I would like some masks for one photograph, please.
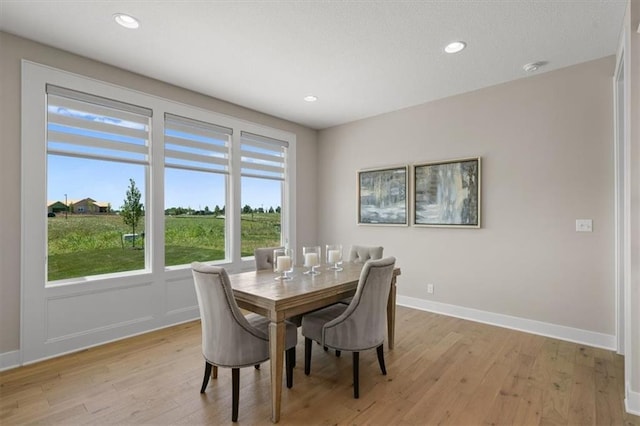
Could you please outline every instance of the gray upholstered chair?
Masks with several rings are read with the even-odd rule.
[[[367,246],[353,245],[350,250],[349,261],[355,263],[363,263],[369,260],[375,260],[383,258],[383,246]]]
[[[369,246],[353,245],[350,250],[349,258],[349,262],[356,263],[364,263],[368,260],[377,260],[383,258],[383,252],[384,248],[381,246]],[[349,298],[342,299],[339,303],[347,304],[347,305],[351,303],[352,298],[350,296]]]
[[[310,373],[311,352],[314,340],[326,347],[341,351],[353,351],[353,376],[354,398],[359,398],[359,351],[376,348],[379,364],[383,374],[387,375],[384,360],[383,344],[387,329],[387,304],[395,262],[395,257],[389,257],[384,259],[367,261],[362,270],[354,297],[350,305],[336,304],[304,315],[302,323],[302,333],[305,338],[305,375]]]
[[[274,261],[273,256],[274,250],[285,248],[283,247],[269,247],[265,248],[256,248],[254,251],[254,255],[256,266],[256,271],[267,270],[273,270],[274,266]]]
[[[250,314],[245,317],[241,312],[234,297],[228,275],[224,268],[195,262],[191,265],[201,318],[202,336],[202,349],[205,360],[205,369],[201,392],[204,393],[209,381],[209,377],[217,378],[217,367],[232,368],[232,421],[237,421],[238,415],[239,383],[239,367],[256,366],[269,359],[269,338],[268,329],[270,321],[266,318],[256,314]],[[286,380],[288,389],[292,387],[293,379],[293,361],[297,339],[297,328],[287,321],[286,328]]]

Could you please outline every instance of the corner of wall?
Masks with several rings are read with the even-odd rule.
[[[625,410],[629,413],[640,417],[640,392],[633,392],[627,385],[625,395]]]

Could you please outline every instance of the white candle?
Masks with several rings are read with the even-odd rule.
[[[304,266],[307,267],[313,267],[319,265],[319,260],[318,255],[319,254],[311,252],[313,253],[305,253],[305,261]]]
[[[340,250],[329,250],[328,253],[328,262],[331,263],[336,263],[340,262],[341,255]]]
[[[291,269],[291,257],[289,256],[278,256],[276,262],[276,272],[283,272],[287,271]]]

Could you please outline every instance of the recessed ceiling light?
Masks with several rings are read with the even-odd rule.
[[[122,13],[115,13],[113,16],[114,20],[120,25],[126,28],[131,29],[135,29],[139,28],[139,22],[137,19],[130,15]]]
[[[308,95],[303,98],[305,102],[314,102],[318,100],[317,96],[312,95]]]
[[[457,41],[450,43],[444,48],[445,52],[450,53],[457,53],[461,51],[466,47],[466,43],[462,41]]]
[[[547,63],[543,61],[537,61],[539,62],[535,62],[529,63],[524,65],[523,68],[526,72],[534,72],[536,71]]]

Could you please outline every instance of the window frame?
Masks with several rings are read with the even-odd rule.
[[[122,102],[50,84],[45,84],[46,104],[47,111],[45,119],[46,135],[44,143],[46,148],[45,164],[47,172],[44,177],[48,189],[50,156],[70,158],[81,161],[107,162],[141,167],[145,186],[143,187],[144,197],[142,202],[145,207],[149,205],[149,193],[146,186],[149,181],[152,110]],[[136,120],[137,124],[144,125],[146,130],[138,130],[129,135],[126,128],[103,128],[98,131],[102,134],[124,136],[137,139],[144,138],[144,144],[138,144],[97,140],[92,136],[76,138],[71,142],[68,135],[73,133],[65,130],[49,130],[50,125],[66,125],[73,128],[92,132],[97,130],[90,128],[94,122],[74,118],[65,121],[63,114],[50,112],[50,107],[56,105],[99,116],[105,114],[125,120]],[[104,274],[97,274],[49,281],[49,271],[47,266],[46,285],[50,286],[68,283],[80,279],[112,274],[149,272],[150,268],[146,247],[145,248],[144,264],[142,268]],[[88,151],[82,151],[84,147],[106,150],[104,154]],[[90,213],[84,206],[79,206],[76,213]],[[141,232],[148,233],[147,220]],[[137,155],[139,158],[127,158],[127,154]],[[47,258],[50,251],[47,246]],[[56,146],[62,144],[62,149]]]
[[[195,319],[199,312],[189,264],[168,268],[164,264],[164,209],[164,112],[235,128],[231,149],[232,160],[225,203],[225,214],[229,216],[226,242],[229,259],[219,263],[231,273],[254,269],[254,260],[240,258],[240,203],[239,168],[233,155],[242,130],[289,142],[289,160],[287,164],[287,180],[283,202],[282,241],[295,250],[296,208],[296,134],[189,105],[22,59],[21,90],[21,243],[20,248],[21,322],[21,365],[141,333]],[[47,282],[47,143],[46,97],[44,91],[47,83],[152,109],[150,165],[146,180],[145,232],[150,238],[145,243],[145,270],[122,272]]]
[[[225,259],[210,263],[225,266],[232,273],[252,268],[253,257],[241,257],[241,228],[240,224],[241,202],[241,133],[246,132],[286,142],[288,146],[285,175],[281,205],[281,234],[282,244],[295,248],[295,178],[296,138],[295,134],[172,100],[23,60],[23,75],[25,68],[35,68],[32,76],[23,79],[22,202],[22,272],[28,282],[43,282],[41,274],[28,274],[26,264],[45,264],[44,287],[79,284],[95,281],[100,282],[132,276],[149,274],[154,275],[167,273],[171,275],[189,269],[189,265],[165,266],[164,247],[164,195],[165,161],[164,153],[165,113],[209,123],[232,129],[229,150],[229,172],[226,178],[225,225]],[[50,84],[151,109],[152,115],[150,122],[150,159],[145,184],[145,232],[148,237],[144,270],[128,271],[109,274],[78,277],[48,282],[46,274],[47,240],[46,214],[41,219],[36,212],[46,211],[47,154],[46,150],[47,102],[43,95],[45,84]],[[34,191],[37,186],[42,189]]]

